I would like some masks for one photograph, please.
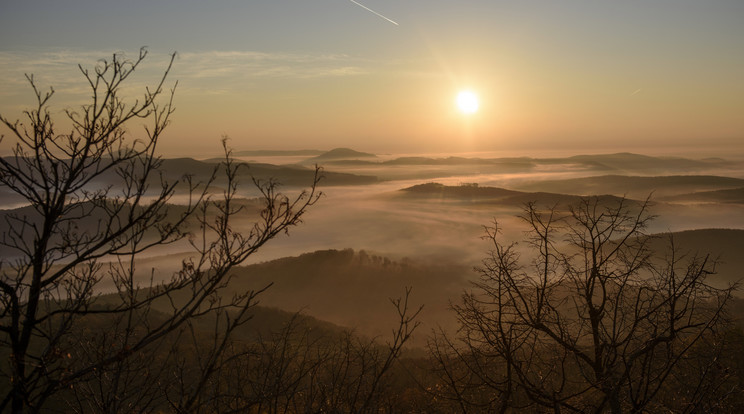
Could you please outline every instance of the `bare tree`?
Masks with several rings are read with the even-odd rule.
[[[177,182],[167,182],[160,171],[161,160],[157,154],[157,143],[173,112],[173,90],[165,87],[174,56],[154,88],[147,88],[140,99],[129,102],[122,98],[122,86],[147,56],[142,49],[136,59],[128,61],[115,53],[111,60],[102,60],[92,69],[79,68],[90,86],[91,100],[76,111],[65,111],[69,127],[64,133],[50,113],[49,103],[55,91],[42,92],[31,75],[27,77],[36,96],[36,108],[25,112],[25,121],[12,121],[1,115],[0,120],[11,133],[13,156],[0,158],[0,183],[27,201],[28,206],[5,214],[0,244],[11,253],[0,263],[0,348],[7,363],[0,366],[0,411],[37,412],[51,408],[66,410],[75,405],[80,411],[119,412],[147,411],[160,396],[152,389],[137,396],[127,396],[117,391],[158,376],[156,365],[147,359],[169,352],[154,352],[175,342],[196,319],[214,315],[222,320],[217,347],[205,362],[205,379],[227,342],[225,338],[249,317],[249,311],[261,289],[227,297],[221,294],[230,282],[229,269],[246,260],[267,242],[299,223],[308,206],[314,205],[321,193],[315,190],[320,177],[317,168],[310,188],[292,199],[278,192],[274,181],[253,180],[260,193],[263,206],[257,214],[236,202],[238,166],[233,163],[226,148],[226,162],[209,180],[200,184],[188,176]],[[163,282],[137,276],[136,258],[160,246],[188,241],[195,250],[194,257],[183,262],[182,270]],[[231,224],[236,216],[258,217],[254,226],[245,232],[236,231]],[[169,203],[178,188],[186,189],[189,201],[184,207]],[[143,138],[133,139],[126,128],[138,121],[146,123]],[[98,401],[72,398],[86,388],[97,387]],[[219,198],[210,194],[212,180],[221,176],[223,189]],[[67,409],[56,404],[64,391]],[[194,399],[181,402],[186,410]],[[115,294],[102,296],[104,287]]]
[[[661,391],[697,344],[718,333],[724,321],[725,308],[734,287],[718,290],[706,284],[706,277],[713,273],[715,263],[707,256],[683,256],[673,246],[661,253],[653,251],[645,231],[652,216],[648,213],[649,203],[588,197],[566,211],[555,207],[542,211],[534,204],[527,205],[521,218],[527,226],[526,247],[515,243],[500,243],[498,224],[487,228],[487,237],[493,244],[493,250],[479,270],[480,280],[455,308],[462,326],[457,340],[439,334],[430,344],[446,392],[441,393],[458,404],[462,411],[506,412],[511,409],[530,409],[582,412],[640,412],[659,405]],[[701,370],[696,377],[687,379],[703,385],[712,371]],[[688,389],[699,393],[707,387],[692,385]],[[695,396],[687,396],[687,401],[696,402]],[[689,406],[675,409],[691,410]]]
[[[409,306],[410,287],[403,298],[390,299],[398,314],[398,324],[392,331],[392,337],[384,346],[373,339],[365,339],[349,331],[335,332],[316,332],[296,315],[280,330],[243,345],[238,345],[222,364],[223,375],[215,378],[207,401],[212,412],[252,412],[285,413],[317,412],[360,413],[384,412],[391,390],[385,386],[390,382],[390,372],[419,323],[414,321],[421,309],[414,310]],[[182,395],[181,390],[174,395]]]

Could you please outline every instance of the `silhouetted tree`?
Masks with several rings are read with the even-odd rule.
[[[253,179],[264,206],[256,213],[236,203],[238,168],[226,148],[226,161],[207,182],[198,183],[187,175],[179,182],[167,182],[159,170],[161,161],[155,149],[173,111],[173,90],[164,88],[173,57],[159,82],[131,103],[122,98],[122,86],[147,56],[143,49],[135,60],[127,60],[116,54],[89,70],[79,66],[90,88],[91,100],[76,111],[65,111],[67,125],[56,122],[48,107],[54,91],[44,92],[27,76],[36,97],[36,108],[25,112],[25,122],[0,118],[11,134],[13,155],[0,158],[0,184],[27,201],[28,206],[5,214],[0,242],[10,253],[0,264],[0,348],[4,362],[0,367],[0,410],[18,413],[55,409],[103,412],[150,411],[165,398],[149,379],[160,378],[181,337],[188,334],[196,321],[210,317],[217,320],[211,351],[200,357],[201,369],[196,385],[209,381],[233,331],[247,320],[259,290],[223,296],[229,281],[229,270],[249,257],[270,240],[300,222],[307,208],[317,202],[319,170],[309,188],[292,199],[278,192],[276,182]],[[144,278],[136,270],[136,259],[145,251],[187,240],[195,250],[193,258],[184,261],[181,270],[168,279]],[[231,224],[236,216],[257,216],[256,224],[246,231],[236,231]],[[178,404],[183,412],[199,402],[195,392],[185,392]],[[169,205],[178,185],[189,194],[186,206]],[[142,139],[132,138],[127,128],[138,122],[147,122]],[[216,176],[222,180],[220,197],[212,197],[210,185]],[[51,404],[63,395],[67,405]]]
[[[372,339],[365,339],[349,331],[316,333],[295,315],[282,329],[243,344],[235,343],[230,351],[222,354],[222,375],[215,377],[202,397],[201,404],[178,412],[195,412],[195,408],[210,412],[306,413],[311,412],[346,413],[376,413],[397,411],[390,408],[388,398],[395,392],[387,386],[391,381],[391,369],[400,355],[403,347],[419,324],[414,321],[421,309],[411,309],[409,303],[411,289],[407,289],[403,298],[391,299],[398,315],[398,322],[392,333],[392,338],[384,345]],[[186,394],[180,383],[174,383],[169,395],[177,399]],[[194,366],[182,363],[182,370],[195,370]],[[193,374],[177,375],[182,380],[192,378]]]
[[[650,220],[648,201],[639,203],[623,199],[615,201],[599,197],[588,197],[566,211],[555,207],[542,211],[533,204],[527,205],[521,218],[528,228],[524,245],[500,242],[498,224],[487,228],[487,236],[494,248],[479,270],[480,280],[455,308],[462,328],[455,339],[439,333],[429,344],[442,387],[438,395],[449,399],[463,411],[506,412],[513,409],[563,412],[641,412],[661,409],[660,391],[690,358],[704,358],[703,353],[694,352],[694,347],[720,335],[724,320],[724,309],[734,288],[714,289],[705,280],[714,270],[714,262],[707,256],[682,257],[672,244],[666,252],[654,252],[649,247],[651,238],[644,233]],[[687,377],[687,405],[672,410],[692,411],[708,386],[713,370],[703,367]],[[715,361],[715,355],[709,355],[697,365],[704,366]]]

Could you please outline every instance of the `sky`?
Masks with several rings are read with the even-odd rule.
[[[54,86],[53,114],[84,104],[88,95],[78,64],[89,67],[115,53],[134,57],[144,45],[150,53],[127,91],[133,99],[165,69],[170,53],[178,53],[169,80],[178,82],[175,98],[176,113],[159,146],[166,155],[190,156],[220,153],[219,139],[227,134],[234,149],[327,149],[345,147],[380,153],[488,151],[507,154],[594,153],[626,151],[654,154],[686,152],[696,155],[744,155],[744,0],[634,0],[620,1],[570,0],[471,1],[465,0],[364,0],[359,3],[387,18],[383,18],[348,0],[117,0],[0,0],[0,114],[15,120],[34,100],[23,74],[32,72],[40,86]],[[462,89],[470,89],[479,97],[479,111],[467,115],[456,110],[455,95]]]

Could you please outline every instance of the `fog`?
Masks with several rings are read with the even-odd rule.
[[[476,265],[488,250],[488,246],[481,238],[484,226],[498,220],[504,239],[519,239],[522,232],[515,217],[520,213],[521,204],[503,204],[489,200],[472,200],[406,197],[401,190],[422,183],[435,182],[450,186],[458,186],[467,183],[518,190],[536,188],[543,192],[558,187],[553,181],[621,173],[630,176],[650,175],[648,169],[653,168],[676,175],[699,175],[717,173],[724,177],[744,177],[744,162],[721,160],[700,162],[692,159],[628,159],[626,154],[592,157],[589,162],[578,162],[573,158],[553,159],[519,159],[523,164],[505,169],[502,163],[456,163],[452,165],[433,165],[446,159],[446,154],[424,154],[419,157],[435,161],[422,165],[393,165],[382,163],[405,157],[420,156],[413,154],[385,154],[371,158],[371,162],[363,164],[329,162],[323,166],[326,172],[339,172],[378,177],[378,183],[361,185],[326,185],[322,180],[320,186],[323,196],[305,215],[303,224],[291,229],[289,237],[282,235],[273,240],[250,259],[251,264],[323,249],[363,249],[393,258],[446,259]],[[669,189],[655,187],[601,186],[601,193],[641,199],[650,194],[655,202],[653,213],[660,216],[651,223],[650,232],[678,231],[705,228],[725,228],[744,229],[744,203],[682,202],[673,203],[658,201],[661,195],[680,194],[731,187],[714,183],[704,187],[687,185],[682,182]],[[300,164],[309,157],[300,155],[243,157],[239,160],[269,164]],[[142,257],[153,257],[184,252],[190,249],[185,242],[149,252]],[[250,198],[258,195],[253,183],[243,181],[238,196]],[[18,198],[7,196],[1,201],[0,208],[11,209],[22,205]],[[234,224],[238,229],[251,227],[255,216],[249,213],[247,218],[237,220]],[[296,196],[304,188],[296,186],[279,187],[290,196]],[[178,193],[170,201],[176,204],[188,203],[188,197]],[[488,154],[474,154],[467,160],[487,160]],[[536,193],[534,201],[539,202],[540,195]],[[220,189],[216,187],[215,196],[219,197]],[[578,187],[575,192],[565,193],[582,194]]]
[[[487,256],[490,246],[483,238],[485,226],[497,221],[505,242],[522,240],[526,229],[518,217],[525,201],[535,201],[543,207],[551,207],[557,199],[572,200],[571,194],[581,194],[598,187],[602,193],[641,199],[652,193],[652,213],[658,216],[647,230],[652,233],[715,228],[744,229],[744,199],[722,202],[699,196],[701,192],[744,188],[744,163],[721,160],[708,161],[630,158],[626,155],[601,157],[578,161],[572,159],[550,160],[527,159],[512,163],[458,162],[449,165],[441,157],[425,160],[423,165],[394,165],[382,161],[396,161],[396,156],[384,155],[372,162],[329,162],[323,166],[326,171],[378,177],[374,183],[353,185],[329,185],[321,180],[322,197],[307,212],[301,224],[270,241],[244,264],[251,265],[322,250],[360,250],[398,262],[412,263],[416,271],[409,274],[397,267],[393,280],[383,276],[393,268],[367,269],[361,264],[354,268],[329,267],[327,277],[301,267],[293,273],[278,272],[271,281],[258,272],[240,279],[244,287],[255,288],[274,282],[274,286],[261,297],[262,304],[305,313],[337,324],[359,328],[362,333],[374,336],[387,334],[389,298],[400,294],[405,286],[413,286],[413,302],[427,305],[420,318],[429,330],[437,326],[454,327],[454,319],[449,307],[478,275],[472,269]],[[151,275],[157,280],[168,279],[192,250],[187,242],[183,241],[145,252],[136,265],[145,285]],[[456,187],[464,185],[474,188],[474,195],[463,197],[440,194],[413,194],[402,190],[418,185],[433,182]],[[511,190],[522,190],[519,202],[479,196],[475,190],[485,187],[500,187]],[[246,157],[242,160],[270,164],[297,164],[308,158],[300,156]],[[249,231],[257,217],[254,209],[247,209],[246,215],[233,222],[234,229]],[[249,199],[258,195],[251,182],[243,182],[238,195]],[[294,185],[279,187],[290,196],[297,196],[305,187]],[[614,175],[608,182],[562,181]],[[666,175],[675,177],[638,182],[623,177],[654,177]],[[10,209],[19,206],[17,198],[5,198],[3,208]],[[181,193],[170,199],[175,204],[185,204],[189,199]],[[344,272],[363,272],[366,278],[347,283],[355,275]],[[681,201],[663,201],[667,196],[682,196]],[[111,291],[112,284],[100,284],[101,292]],[[564,190],[561,195],[549,194],[551,189]],[[413,342],[422,346],[425,337],[420,336]],[[691,178],[715,173],[703,180]],[[217,187],[215,197],[221,196]]]
[[[488,250],[488,245],[481,238],[484,226],[497,220],[505,239],[518,239],[523,234],[516,217],[521,211],[521,205],[503,205],[495,202],[451,199],[414,199],[403,197],[401,190],[421,183],[432,182],[453,186],[469,183],[517,190],[528,185],[547,181],[550,189],[550,181],[622,173],[632,176],[649,175],[636,172],[630,167],[623,170],[598,172],[583,165],[563,163],[548,163],[523,171],[491,173],[482,170],[499,168],[486,165],[425,166],[353,165],[328,164],[326,170],[383,177],[386,181],[371,185],[321,187],[324,196],[306,215],[304,224],[291,231],[291,237],[274,240],[252,260],[261,261],[326,248],[350,248],[370,250],[392,257],[449,258],[476,265]],[[744,229],[744,203],[670,203],[657,200],[662,195],[690,193],[707,189],[682,184],[670,190],[651,186],[633,190],[628,187],[603,187],[601,194],[624,195],[642,200],[650,195],[654,205],[652,212],[660,217],[652,221],[649,231],[653,233],[708,228],[727,228]],[[703,166],[692,172],[685,166],[676,169],[671,166],[663,167],[670,175],[717,174],[727,177],[744,177],[744,163],[721,162]],[[397,156],[385,155],[380,160],[392,160]],[[278,161],[267,157],[261,162]],[[540,201],[537,194],[534,201]]]
[[[504,221],[513,221],[518,209],[501,207],[491,208],[467,205],[454,201],[410,201],[398,198],[398,190],[420,183],[416,181],[396,181],[359,188],[335,187],[323,189],[324,197],[306,214],[303,225],[291,230],[291,237],[282,237],[264,248],[253,260],[261,261],[321,249],[340,249],[349,247],[373,251],[393,258],[410,257],[435,257],[477,262],[487,249],[487,245],[479,238],[483,233],[483,225],[489,224],[495,216]]]

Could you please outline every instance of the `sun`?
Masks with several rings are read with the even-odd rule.
[[[479,106],[479,102],[478,97],[475,93],[469,90],[462,90],[457,94],[456,99],[456,103],[458,108],[462,113],[466,114],[470,114],[474,113],[478,110]]]

